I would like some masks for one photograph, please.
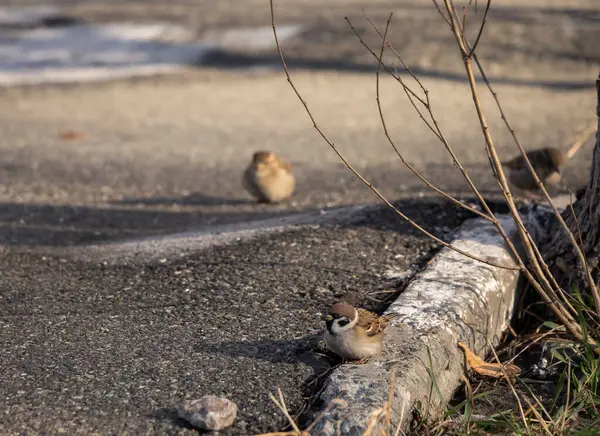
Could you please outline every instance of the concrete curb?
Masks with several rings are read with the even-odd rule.
[[[480,353],[487,348],[488,341],[495,345],[511,319],[519,271],[497,268],[466,257],[445,247],[423,272],[419,274],[388,310],[401,316],[386,331],[384,352],[365,365],[342,365],[333,372],[321,397],[324,408],[335,399],[346,400],[347,408],[335,407],[323,415],[316,428],[319,435],[363,435],[372,413],[385,405],[388,399],[392,367],[396,365],[396,383],[392,404],[392,423],[405,425],[410,418],[412,408],[420,402],[432,417],[441,411],[459,385],[463,369],[464,357],[455,344],[462,339],[475,351]],[[462,224],[452,245],[474,255],[501,265],[514,265],[511,257],[495,227],[484,219],[471,219]],[[504,215],[500,220],[506,232],[513,233],[515,228],[512,218]],[[431,385],[435,379],[439,392]]]

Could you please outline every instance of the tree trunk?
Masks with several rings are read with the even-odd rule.
[[[586,256],[594,281],[598,283],[600,272],[598,266],[600,251],[600,74],[596,82],[598,103],[597,110],[599,129],[596,133],[596,142],[594,147],[590,179],[581,196],[572,206],[578,219],[576,220],[570,207],[566,208],[562,214],[565,221],[579,242],[580,233],[583,241],[583,251]],[[584,277],[584,271],[571,242],[559,222],[555,219],[549,229],[549,239],[541,246],[544,256],[552,267],[551,269],[560,284],[567,291],[572,291],[575,285],[582,291],[588,288],[587,282]]]

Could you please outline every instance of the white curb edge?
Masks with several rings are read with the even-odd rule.
[[[335,399],[346,400],[347,408],[334,407],[323,415],[316,427],[317,435],[362,435],[373,412],[385,406],[388,400],[392,367],[396,365],[396,380],[392,404],[392,423],[404,426],[411,417],[411,410],[419,401],[433,418],[441,412],[461,382],[460,378],[464,373],[462,351],[457,348],[457,341],[465,341],[475,352],[483,354],[489,343],[497,344],[512,315],[519,271],[494,267],[466,257],[445,247],[433,259],[429,266],[414,279],[387,311],[400,315],[386,331],[384,352],[365,365],[346,364],[339,367],[332,373],[321,396],[323,410]],[[502,265],[515,265],[494,225],[482,219],[471,219],[464,221],[451,245],[480,258]],[[500,223],[510,236],[516,227],[511,216],[501,216]],[[431,385],[434,377],[437,389]]]

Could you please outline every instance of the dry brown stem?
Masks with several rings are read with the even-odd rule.
[[[494,224],[510,249],[514,259],[519,265],[521,269],[525,269],[525,265],[522,263],[518,253],[508,236],[487,205],[485,201],[456,156],[452,148],[444,136],[438,124],[429,99],[429,93],[417,76],[413,73],[401,57],[393,47],[386,39],[368,17],[366,17],[371,25],[402,64],[404,68],[417,82],[425,94],[426,102],[424,105],[433,124],[433,127],[427,120],[410,96],[416,94],[406,86],[399,76],[393,75],[403,87],[407,96],[413,107],[428,127],[442,143],[453,159],[455,166],[460,170],[474,193],[484,208],[491,216],[489,220]],[[383,64],[381,55],[377,56],[364,42],[354,27],[346,17],[351,28],[357,36],[359,40],[378,61],[378,64]],[[382,119],[386,136],[403,163],[409,166],[398,152],[397,148],[387,133],[384,119]],[[523,223],[521,221],[521,229],[529,238],[532,241]],[[490,152],[486,149],[492,165],[492,169],[494,169]],[[481,34],[484,23],[483,22],[480,31]],[[547,279],[543,278],[546,283],[548,289]],[[407,88],[412,92],[407,93]],[[378,74],[381,72],[378,67]],[[443,190],[442,195],[446,196]],[[386,71],[391,71],[386,67]]]
[[[479,97],[476,81],[474,75],[471,60],[476,56],[473,52],[469,57],[470,47],[465,35],[461,33],[458,18],[452,0],[444,0],[444,2],[453,33],[461,53],[473,100],[477,115],[486,144],[492,167],[499,183],[502,192],[518,230],[519,236],[524,246],[533,271],[538,281],[527,267],[522,270],[530,283],[548,304],[551,309],[571,333],[580,340],[584,339],[579,325],[563,304],[556,291],[549,282],[539,262],[535,252],[533,240],[529,234],[517,209],[505,174],[491,136]]]
[[[271,16],[271,21],[277,49],[288,82],[296,95],[301,102],[315,129],[323,139],[335,153],[348,169],[366,185],[390,208],[398,215],[419,231],[442,245],[467,257],[491,266],[504,269],[517,270],[521,268],[508,265],[500,265],[480,258],[453,246],[437,237],[415,222],[397,208],[374,186],[349,163],[339,151],[335,145],[327,136],[318,125],[309,108],[306,102],[302,97],[292,80],[278,39],[275,22],[273,0],[270,0]]]
[[[494,218],[470,206],[463,203],[459,200],[434,185],[428,180],[407,161],[403,157],[389,133],[382,108],[380,96],[380,75],[381,71],[383,54],[387,40],[386,39],[389,27],[393,14],[389,15],[382,40],[381,50],[378,58],[378,65],[376,77],[376,98],[378,110],[384,134],[393,149],[403,164],[425,184],[436,192],[452,202],[470,211],[491,222],[496,222]],[[428,93],[425,87],[421,84],[422,89],[424,90],[427,102],[422,102],[426,108],[430,108]],[[401,84],[407,93],[409,90],[411,94],[415,95],[413,91],[403,83],[403,82],[398,76],[397,79]],[[413,102],[413,105],[420,115],[422,115],[416,107]],[[412,73],[405,64],[406,70]],[[420,83],[415,75],[412,76]],[[353,30],[355,30],[349,21],[348,21]],[[410,95],[407,95],[410,100]],[[441,137],[437,137],[441,140]]]
[[[580,263],[584,269],[590,291],[593,297],[597,312],[597,316],[600,316],[600,295],[587,266],[587,262],[582,247],[580,248],[573,233],[565,221],[552,200],[543,183],[537,175],[529,159],[525,150],[508,120],[496,93],[493,89],[489,80],[483,68],[476,55],[473,52],[473,58],[485,83],[493,97],[502,119],[506,127],[509,131],[522,156],[523,156],[529,170],[554,213],[561,226],[568,236],[579,259]],[[545,269],[550,276],[552,275],[544,261],[542,260]],[[530,245],[537,247],[533,240],[529,235]],[[572,154],[573,146],[569,151]]]

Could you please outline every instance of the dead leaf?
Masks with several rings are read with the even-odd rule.
[[[71,130],[64,130],[60,132],[59,133],[59,137],[64,140],[71,141],[73,141],[81,139],[85,136],[82,132],[79,132]]]
[[[507,364],[503,365],[498,363],[486,362],[470,350],[464,342],[458,342],[458,346],[464,351],[468,365],[477,373],[486,376],[496,378],[502,378],[506,376],[512,378],[518,375],[521,371],[519,367],[513,364]]]

